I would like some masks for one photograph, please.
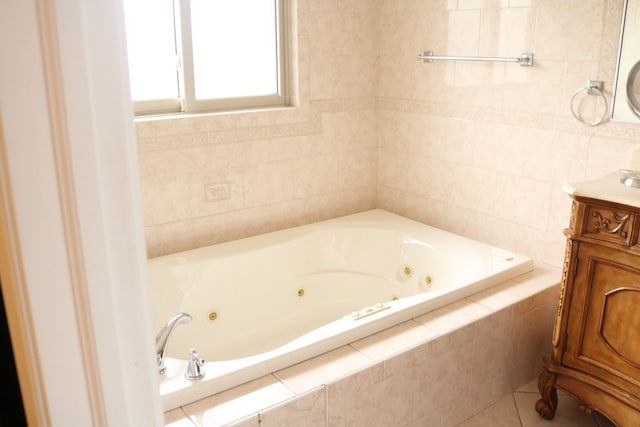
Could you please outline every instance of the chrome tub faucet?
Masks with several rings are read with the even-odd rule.
[[[156,346],[156,353],[159,373],[163,373],[166,369],[165,364],[165,357],[168,340],[177,326],[184,323],[189,323],[193,318],[187,313],[181,312],[172,317],[156,336],[155,340]]]
[[[198,380],[204,377],[205,373],[204,367],[205,363],[203,359],[199,357],[195,349],[191,348],[189,352],[189,356],[188,365],[187,369],[185,373],[185,378],[192,381]]]

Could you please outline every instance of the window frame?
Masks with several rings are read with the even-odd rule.
[[[288,75],[287,22],[288,18],[286,4],[287,0],[275,0],[277,25],[276,30],[276,44],[278,75],[277,93],[257,96],[208,99],[195,99],[195,87],[191,29],[190,0],[173,0],[174,9],[176,56],[176,76],[180,98],[134,101],[135,116],[143,116],[165,114],[184,114],[214,112],[230,112],[251,109],[275,108],[289,105]]]

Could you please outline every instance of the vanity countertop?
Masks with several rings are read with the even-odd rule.
[[[625,185],[620,181],[626,176],[628,171],[618,171],[594,180],[574,183],[567,183],[563,185],[564,191],[573,196],[604,200],[633,207],[640,208],[640,188],[636,188]]]

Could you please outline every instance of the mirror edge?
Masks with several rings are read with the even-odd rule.
[[[618,98],[619,86],[621,82],[620,73],[620,66],[623,44],[625,23],[627,16],[627,12],[629,0],[624,0],[622,8],[622,12],[619,31],[618,42],[614,80],[612,92],[612,99],[610,113],[610,120],[633,123],[633,122],[625,118],[615,117],[615,108],[619,100]],[[626,106],[626,99],[625,101],[624,100]]]
[[[640,60],[638,60],[631,68],[627,77],[626,90],[626,98],[628,106],[633,114],[640,119],[640,100],[636,96],[633,89],[634,88],[636,79],[638,79],[640,75]]]

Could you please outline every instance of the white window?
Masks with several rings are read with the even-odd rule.
[[[124,0],[127,41],[132,96],[137,114],[146,114],[172,112],[197,112],[262,107],[286,104],[283,0]]]

